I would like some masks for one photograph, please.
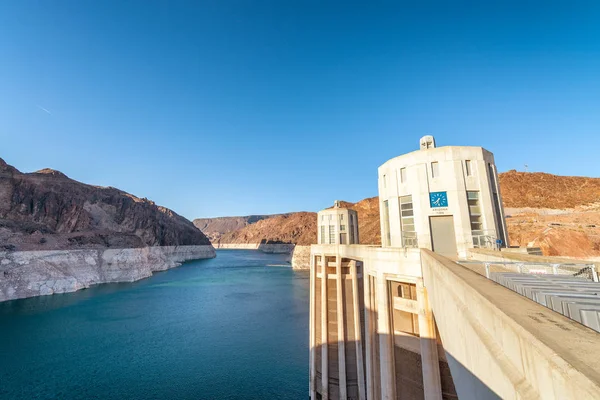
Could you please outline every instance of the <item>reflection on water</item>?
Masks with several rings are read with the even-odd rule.
[[[267,255],[255,251],[219,250],[216,259],[194,261],[139,282],[101,285],[74,293],[49,296],[0,303],[0,398],[15,399],[168,399],[172,398],[195,399],[304,399],[307,395],[308,370],[308,274],[277,266],[286,264],[284,255]]]

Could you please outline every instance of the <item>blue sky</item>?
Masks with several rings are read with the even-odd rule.
[[[25,172],[51,167],[85,183],[117,187],[170,208],[189,218],[308,210],[316,211],[339,199],[354,201],[377,194],[376,168],[390,158],[417,149],[419,137],[433,133],[439,145],[479,145],[493,151],[500,171],[525,168],[564,175],[599,176],[600,110],[600,2],[492,2],[404,2],[230,1],[22,1],[0,2],[0,157]]]

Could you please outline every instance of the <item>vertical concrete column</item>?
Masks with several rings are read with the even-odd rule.
[[[356,349],[357,371],[359,394],[359,400],[366,400],[365,385],[365,380],[362,345],[362,337],[360,319],[360,310],[358,276],[357,261],[351,261],[350,271],[352,279],[352,295],[353,303],[354,325]]]
[[[365,339],[366,353],[365,351],[366,359],[366,387],[369,400],[370,399],[375,399],[375,394],[373,388],[373,345],[372,343],[374,335],[373,322],[371,317],[373,308],[371,289],[370,275],[367,274],[363,263],[363,276],[365,311],[365,331],[366,335]]]
[[[321,335],[321,364],[322,362],[321,371],[322,388],[321,393],[323,400],[329,399],[328,392],[328,384],[329,380],[328,369],[328,338],[327,295],[327,285],[328,281],[327,272],[327,263],[325,254],[321,254]]]
[[[377,274],[377,288],[378,322],[377,324],[379,336],[380,354],[380,368],[381,390],[381,396],[382,400],[395,400],[395,385],[393,333],[390,324],[390,319],[391,307],[389,303],[389,288],[386,280],[384,274]]]
[[[344,330],[345,326],[344,307],[342,265],[341,258],[338,253],[336,256],[336,287],[337,297],[336,301],[337,311],[337,328],[338,346],[339,380],[340,400],[347,400],[346,368],[345,347],[345,339]]]
[[[316,399],[316,328],[315,324],[316,312],[316,284],[317,280],[316,271],[317,267],[315,264],[315,255],[311,254],[310,261],[310,313],[309,327],[310,333],[309,335],[310,351],[309,355],[310,359],[310,374],[309,395],[311,399]]]
[[[418,322],[420,337],[420,346],[422,362],[422,369],[424,396],[425,400],[441,400],[442,396],[441,381],[439,367],[439,360],[438,356],[434,322],[432,312],[428,301],[426,288],[424,286],[422,278],[418,278],[416,286],[417,290],[417,301],[419,310],[418,317]]]

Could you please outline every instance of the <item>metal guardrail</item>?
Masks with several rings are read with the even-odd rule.
[[[402,247],[407,248],[419,248],[418,244],[417,233],[415,232],[403,232],[401,233],[402,241]]]
[[[476,264],[485,266],[486,276],[489,280],[492,266],[500,266],[506,271],[528,274],[566,275],[567,276],[578,277],[595,282],[600,282],[595,264],[573,263],[541,263],[523,262],[483,261],[459,260],[458,264]]]
[[[474,231],[472,236],[473,244],[474,248],[486,248],[491,249],[498,250],[500,246],[498,242],[496,237],[495,232],[491,233],[486,231]],[[476,232],[481,232],[478,234],[474,233]]]

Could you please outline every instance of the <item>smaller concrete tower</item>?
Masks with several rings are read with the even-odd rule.
[[[335,200],[333,208],[324,209],[318,213],[318,244],[339,244],[343,245],[350,244],[359,244],[358,223],[358,219],[357,212],[353,210],[341,207],[340,200]]]

